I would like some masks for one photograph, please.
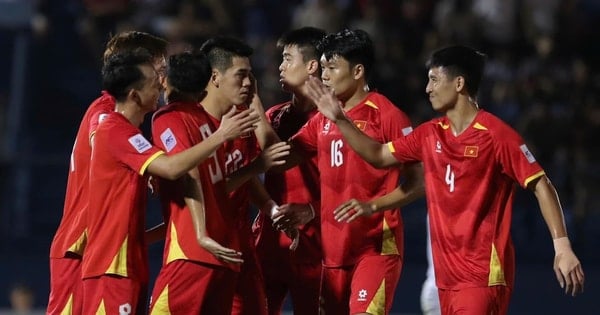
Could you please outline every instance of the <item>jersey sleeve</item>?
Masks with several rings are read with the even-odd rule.
[[[520,136],[513,130],[507,127],[508,131],[503,132],[501,137],[496,137],[497,149],[497,154],[503,173],[515,180],[524,188],[532,181],[545,174],[544,170],[541,167]]]
[[[381,122],[384,142],[388,142],[400,137],[403,137],[409,134],[413,131],[412,125],[407,115],[403,112],[399,110],[390,110],[386,111],[382,111],[381,116]],[[395,106],[394,105],[390,103],[391,106]]]
[[[94,135],[97,129],[99,124],[107,117],[110,112],[109,110],[98,108],[98,110],[93,113],[91,113],[90,118],[89,125],[89,129],[87,132],[88,136],[88,140],[92,138]]]
[[[387,143],[388,148],[394,157],[400,162],[412,162],[421,161],[423,160],[421,148],[422,149],[421,141],[419,137],[423,134],[423,130],[425,126],[419,126],[419,127],[405,135],[397,138]]]
[[[176,112],[166,112],[154,118],[152,124],[152,135],[156,146],[157,146],[169,154],[174,154],[185,150],[191,147],[195,144],[191,136],[186,127],[185,123]]]
[[[128,128],[130,126],[121,126],[123,127],[111,129],[110,135],[111,143],[107,146],[113,156],[122,163],[136,171],[143,176],[147,168],[150,163],[159,156],[165,153],[159,148],[154,146],[141,134],[140,130],[132,126]]]

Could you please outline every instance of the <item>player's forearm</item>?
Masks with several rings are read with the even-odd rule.
[[[186,150],[170,156],[162,156],[158,158],[149,165],[149,171],[153,174],[160,176],[167,179],[174,180],[181,177],[187,172],[198,165],[212,154],[223,144],[224,140],[220,135],[214,134],[203,141]]]
[[[550,181],[546,176],[542,176],[535,184],[534,189],[534,193],[538,201],[542,215],[547,225],[553,239],[555,239],[567,236],[567,233],[563,213],[556,189],[554,187]]]
[[[198,177],[191,175],[193,176],[187,176],[183,179],[184,195],[184,201],[189,210],[192,222],[197,239],[199,240],[206,235],[206,228],[205,215],[204,200],[201,183]]]
[[[232,192],[251,179],[264,171],[258,157],[252,161],[252,162],[241,168],[236,171],[227,177],[226,186],[226,190],[228,193]]]
[[[366,161],[375,167],[381,168],[386,166],[380,155],[384,145],[374,140],[365,134],[348,118],[344,117],[336,121],[336,124],[343,135],[346,141],[356,153],[357,153]]]
[[[255,176],[249,181],[250,187],[250,201],[258,208],[262,211],[263,206],[271,199],[271,197],[257,176]],[[270,213],[264,213],[266,214],[270,216]]]

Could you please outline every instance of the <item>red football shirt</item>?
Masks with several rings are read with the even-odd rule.
[[[517,132],[489,112],[480,110],[470,126],[458,136],[454,136],[447,117],[437,118],[423,124],[407,137],[395,140],[388,145],[392,153],[399,161],[423,161],[425,173],[426,193],[430,219],[432,248],[437,286],[444,289],[455,289],[501,285],[512,287],[514,280],[514,250],[510,235],[510,229],[515,181],[525,188],[529,182],[545,174]]]
[[[296,263],[311,263],[320,262],[322,258],[319,209],[320,201],[319,172],[317,166],[316,155],[299,165],[284,172],[266,172],[265,177],[265,187],[274,201],[280,205],[289,203],[312,204],[317,216],[307,224],[300,228],[301,233],[298,248],[294,251],[288,250],[292,240],[283,233],[277,231],[269,224],[265,224],[261,228],[257,242],[257,249],[261,254],[261,259],[277,264],[291,255]],[[266,116],[274,130],[283,141],[287,140],[292,136],[311,118],[319,111],[315,109],[308,112],[302,112],[295,108],[289,101],[269,108],[266,112]]]
[[[229,248],[240,250],[236,213],[230,205],[225,185],[225,152],[223,148],[219,148],[203,162],[198,167],[201,180],[203,197],[204,197],[206,230],[207,235],[223,246]],[[164,260],[165,264],[178,259],[189,260],[227,267],[238,271],[240,266],[222,262],[198,244],[194,228],[189,210],[184,201],[183,190],[178,182],[162,180],[160,186],[161,203],[167,208],[169,221],[165,249]],[[175,102],[160,109],[153,117],[152,132],[155,143],[169,154],[174,154],[185,150],[201,142],[210,136],[217,128],[212,122],[210,117],[200,105],[193,103],[179,103]]]
[[[86,241],[85,231],[86,227],[85,212],[88,206],[89,184],[89,170],[91,153],[90,138],[95,132],[99,122],[106,117],[106,115],[114,110],[115,106],[115,99],[106,92],[102,92],[102,95],[95,100],[88,108],[81,121],[73,147],[70,164],[62,218],[51,245],[50,254],[51,258],[63,258],[68,251],[79,255],[83,254]]]
[[[120,113],[111,112],[98,127],[93,143],[90,168],[90,186],[89,207],[87,212],[88,224],[88,241],[82,265],[83,278],[95,277],[105,274],[114,274],[137,280],[146,284],[148,280],[147,251],[144,238],[147,189],[145,174],[147,166],[156,158],[163,153],[159,148],[153,146],[143,136],[138,128],[133,125]]]
[[[335,124],[319,113],[308,122],[293,138],[293,144],[310,156],[317,156],[320,173],[321,201],[321,224],[324,265],[331,267],[352,265],[364,255],[390,255],[403,253],[403,228],[399,209],[380,212],[368,217],[362,217],[350,223],[335,221],[332,211],[342,203],[352,198],[363,201],[368,201],[391,192],[398,186],[401,171],[397,168],[375,169],[352,150]],[[360,104],[345,113],[363,132],[380,142],[385,143],[409,133],[412,129],[408,117],[384,96],[372,91]]]

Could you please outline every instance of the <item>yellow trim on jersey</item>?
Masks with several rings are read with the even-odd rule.
[[[65,306],[61,312],[60,311],[60,315],[69,315],[73,314],[73,294],[71,293]]]
[[[67,250],[67,251],[78,254],[78,255],[82,255],[84,250],[87,243],[87,228],[80,236],[76,241],[76,242],[71,245]]]
[[[152,310],[150,310],[150,315],[169,315],[171,314],[168,301],[169,301],[168,296],[168,285],[167,285],[160,294],[159,296],[154,303]]]
[[[394,147],[392,142],[388,142],[387,145],[388,148],[391,153],[394,153],[395,151],[395,147]]]
[[[449,123],[448,125],[444,125],[443,122],[439,121],[441,122],[438,122],[438,126],[439,125],[445,130],[449,128],[450,127]]]
[[[494,244],[492,244],[491,254],[490,261],[490,271],[488,281],[488,286],[502,285],[506,285],[506,283],[502,265],[498,257],[497,251]]]
[[[175,260],[180,259],[188,259],[188,258],[183,251],[180,246],[178,240],[177,231],[175,226],[173,222],[171,224],[170,242],[169,244],[168,253],[166,263],[169,263]]]
[[[545,173],[543,170],[535,174],[526,178],[524,182],[524,187],[527,187],[530,182],[546,174]]]
[[[95,136],[96,132],[96,130],[92,131],[89,135],[88,139],[90,146],[93,144],[93,137]]]
[[[98,308],[96,312],[96,315],[106,315],[106,312],[104,303],[103,299],[102,299]]]
[[[391,230],[390,229],[385,218],[383,220],[382,246],[381,255],[395,255],[399,254],[395,237]]]
[[[146,161],[142,166],[139,172],[139,174],[143,176],[146,170],[146,169],[152,161],[153,161],[159,156],[163,154],[166,154],[162,151],[158,151],[149,158]]]
[[[488,128],[484,126],[477,122],[477,123],[474,124],[473,128],[480,130],[488,130]]]
[[[377,109],[379,109],[377,105],[370,100],[366,100],[364,104],[370,107]]]
[[[385,279],[383,279],[383,280],[370,303],[366,311],[367,313],[375,315],[384,314],[385,314]]]
[[[111,263],[105,273],[106,274],[114,274],[126,277],[128,276],[127,267],[127,254],[128,240],[128,236],[127,236],[121,246],[118,252],[114,257]]]

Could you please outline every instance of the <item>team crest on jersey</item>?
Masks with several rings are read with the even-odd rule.
[[[464,156],[467,157],[473,157],[473,158],[478,156],[478,146],[465,146]]]
[[[354,123],[358,129],[362,130],[360,131],[365,131],[367,125],[367,121],[361,120],[355,120]]]
[[[322,134],[328,134],[331,126],[331,121],[328,120],[324,126],[322,132]]]
[[[177,142],[177,141],[171,129],[167,128],[162,134],[161,132],[160,138],[167,152],[169,152],[176,146]]]
[[[153,146],[140,134],[136,134],[128,139],[131,145],[135,148],[138,153],[142,153],[150,149]]]
[[[437,141],[436,142],[435,152],[440,153],[442,152],[442,146],[439,140]]]
[[[527,160],[530,164],[536,162],[536,160],[532,153],[529,150],[525,144],[523,144],[519,147],[526,158]]]

